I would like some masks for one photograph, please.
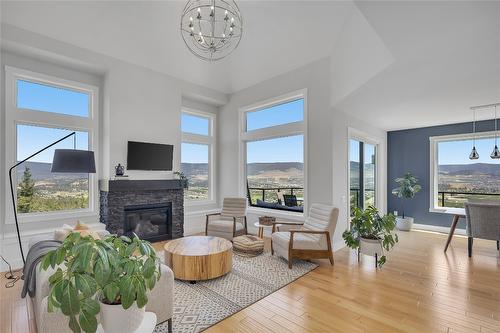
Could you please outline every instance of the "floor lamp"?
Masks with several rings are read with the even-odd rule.
[[[18,166],[35,156],[73,135],[74,139],[74,149],[55,149],[52,165],[51,172],[70,173],[96,173],[95,164],[94,152],[86,150],[76,150],[76,132],[73,132],[43,148],[21,161],[17,163],[9,169],[9,174],[10,186],[14,216],[18,240],[20,250],[24,266],[25,260],[19,228],[17,213],[16,201],[13,184],[12,176],[12,172]]]

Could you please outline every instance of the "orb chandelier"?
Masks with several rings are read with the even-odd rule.
[[[220,60],[230,54],[238,45],[242,36],[242,17],[238,7],[234,0],[189,0],[184,8],[181,19],[181,35],[186,45],[192,53],[203,60],[212,61]]]

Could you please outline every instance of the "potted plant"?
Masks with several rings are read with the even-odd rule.
[[[345,231],[342,236],[345,241],[346,245],[353,249],[358,249],[358,257],[360,253],[376,256],[376,264],[381,268],[386,261],[386,257],[383,250],[388,251],[398,242],[398,236],[393,232],[395,227],[395,217],[391,214],[381,216],[375,207],[370,206],[363,211],[356,207],[350,224],[350,229]]]
[[[404,205],[404,199],[410,199],[414,197],[421,189],[421,187],[418,183],[418,179],[413,176],[409,171],[401,178],[396,178],[395,181],[399,186],[392,190],[392,194],[401,199],[402,199],[402,215],[396,218],[396,225],[399,230],[406,231],[410,231],[412,227],[414,220],[412,217],[405,216]]]
[[[179,171],[175,171],[174,174],[174,175],[178,176],[178,179],[181,180],[182,187],[185,189],[188,189],[188,180],[184,173]]]
[[[132,239],[124,236],[109,236],[102,240],[87,236],[83,237],[78,233],[71,233],[64,241],[59,248],[46,254],[42,261],[42,269],[46,270],[49,266],[57,270],[49,278],[50,290],[48,301],[48,311],[61,310],[63,314],[69,317],[69,327],[74,332],[84,332],[88,333],[97,331],[97,321],[96,317],[100,312],[101,322],[105,332],[114,333],[121,333],[134,332],[140,325],[144,316],[145,306],[148,302],[147,291],[152,290],[160,277],[159,259],[155,251],[149,242],[141,240],[135,235]]]

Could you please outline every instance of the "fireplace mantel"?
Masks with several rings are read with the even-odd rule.
[[[110,192],[121,191],[146,191],[163,190],[171,190],[182,189],[184,184],[182,180],[176,179],[152,180],[134,180],[124,179],[122,180],[100,180],[99,185],[100,191]]]

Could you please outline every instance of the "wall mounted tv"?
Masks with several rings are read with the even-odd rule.
[[[127,162],[127,169],[130,170],[166,171],[172,171],[173,151],[173,145],[128,141]]]

